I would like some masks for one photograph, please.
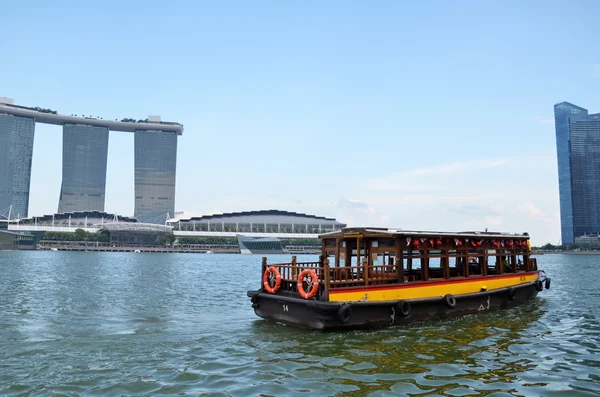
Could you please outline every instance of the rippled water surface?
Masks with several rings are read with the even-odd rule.
[[[86,395],[230,395],[234,396],[339,395],[355,396],[412,395],[575,396],[600,395],[600,256],[544,255],[537,260],[552,279],[552,288],[541,293],[535,300],[518,308],[381,330],[332,333],[300,330],[256,318],[245,291],[260,287],[260,257],[235,255],[33,252],[0,252],[0,395]]]

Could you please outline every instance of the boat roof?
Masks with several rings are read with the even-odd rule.
[[[411,237],[429,237],[434,238],[438,237],[463,238],[494,238],[503,239],[512,238],[529,239],[529,233],[512,233],[500,232],[478,231],[448,232],[434,231],[423,231],[396,229],[372,227],[352,227],[346,228],[340,230],[319,235],[320,239],[338,238],[373,237],[388,237],[390,238],[402,236]]]

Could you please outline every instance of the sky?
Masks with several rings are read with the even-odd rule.
[[[484,230],[531,233],[533,244],[561,241],[553,105],[564,100],[600,113],[599,1],[432,1],[412,2],[304,1],[300,2],[116,1],[7,2],[0,13],[0,96],[12,97],[18,105],[52,108],[60,113],[97,116],[107,119],[144,118],[151,114],[185,125],[178,144],[176,210],[197,214],[266,209],[286,210],[336,218],[350,225],[450,231]],[[61,179],[62,127],[37,124],[35,133],[29,216],[49,214],[57,211]],[[133,216],[134,202],[133,134],[111,131],[109,144],[105,211]]]

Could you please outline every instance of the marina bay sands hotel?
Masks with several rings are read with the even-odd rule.
[[[60,115],[49,109],[33,108],[14,105],[13,101],[7,98],[0,98],[0,211],[11,207],[12,218],[28,216],[29,199],[35,123],[43,123],[63,126],[62,181],[57,213],[79,211],[104,211],[109,131],[121,131],[134,133],[135,189],[135,205],[134,216],[141,222],[164,223],[167,215],[174,216],[177,145],[177,138],[184,131],[181,124],[161,121],[159,116],[151,116],[145,120],[124,119],[119,122],[95,118]]]

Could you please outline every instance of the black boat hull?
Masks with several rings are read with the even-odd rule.
[[[256,315],[263,318],[299,327],[321,330],[372,328],[406,324],[412,321],[418,321],[441,317],[471,313],[501,308],[509,308],[520,304],[536,297],[539,291],[539,286],[532,282],[512,287],[455,296],[447,295],[443,297],[426,299],[416,299],[404,301],[366,302],[365,301],[344,303],[302,299],[297,297],[266,293],[261,290],[257,291],[248,291],[248,295],[251,299]]]

